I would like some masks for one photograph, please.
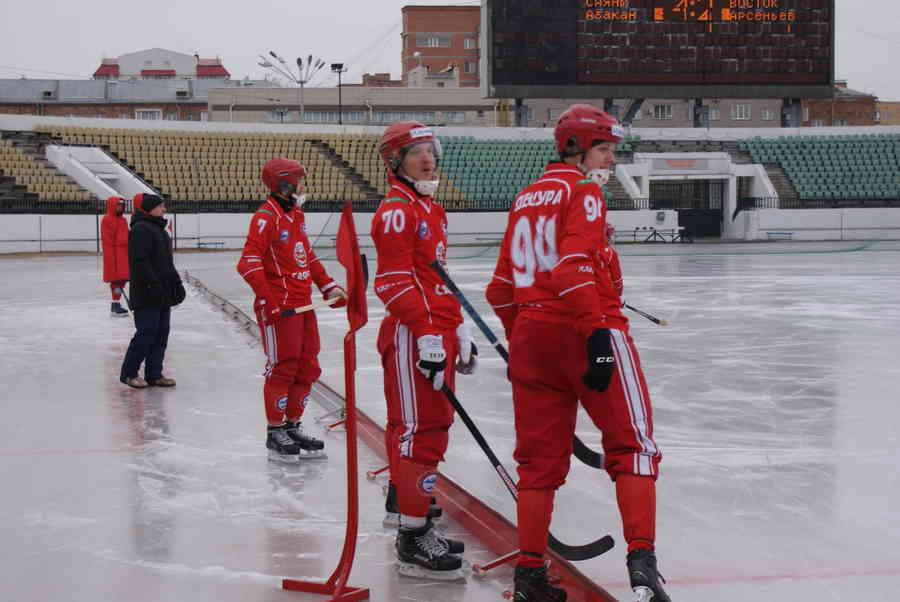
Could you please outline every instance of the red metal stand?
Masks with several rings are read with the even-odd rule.
[[[367,471],[366,476],[368,480],[373,481],[377,478],[378,475],[388,470],[390,465],[386,465],[381,468],[373,471]]]
[[[288,590],[331,595],[329,602],[352,602],[369,599],[369,589],[346,585],[351,572],[356,549],[358,526],[358,461],[357,418],[355,392],[356,350],[355,332],[367,322],[365,296],[364,267],[359,253],[356,234],[352,218],[351,203],[345,204],[338,233],[338,258],[347,270],[348,298],[347,313],[350,326],[344,340],[346,410],[344,422],[346,426],[347,486],[347,523],[342,554],[337,566],[325,584],[284,578],[282,587]]]

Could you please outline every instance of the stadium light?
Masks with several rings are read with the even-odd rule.
[[[304,86],[318,71],[322,69],[325,62],[309,53],[305,65],[301,56],[296,59],[297,70],[295,74],[291,69],[287,61],[273,50],[269,50],[268,55],[280,63],[280,66],[272,62],[263,55],[259,55],[262,60],[258,65],[281,77],[285,78],[298,86],[298,101],[300,108],[300,121],[305,122]]]
[[[338,124],[342,126],[342,98],[341,75],[348,70],[343,63],[332,63],[330,66],[332,72],[337,74],[338,80]]]

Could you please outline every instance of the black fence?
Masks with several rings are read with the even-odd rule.
[[[812,199],[765,197],[743,197],[738,200],[735,216],[741,211],[768,208],[794,209],[833,208],[853,207],[870,208],[900,207],[900,198],[886,199],[858,198],[826,199]],[[31,198],[0,198],[0,214],[55,214],[88,215],[103,214],[106,210],[106,201],[39,200]],[[176,213],[254,213],[263,201],[198,201],[168,200],[166,204],[168,211]],[[709,209],[707,201],[700,199],[652,199],[646,198],[624,199],[609,198],[608,203],[609,210],[688,210]],[[450,201],[441,203],[447,212],[504,212],[509,210],[512,198],[508,200]],[[328,213],[340,211],[345,201],[313,200],[305,203],[303,208],[306,213]],[[366,213],[376,211],[380,203],[380,198],[352,202],[354,211]],[[127,212],[132,212],[131,201],[127,200]]]
[[[827,208],[873,208],[900,207],[900,198],[820,198],[778,197],[744,197],[738,200],[736,213],[743,210],[764,209],[804,209]]]

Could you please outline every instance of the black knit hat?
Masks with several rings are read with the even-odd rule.
[[[161,197],[153,194],[145,194],[140,194],[139,205],[144,212],[149,213],[156,207],[165,202]]]

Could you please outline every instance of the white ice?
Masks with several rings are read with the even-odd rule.
[[[842,243],[621,246],[627,302],[671,321],[665,329],[635,316],[631,323],[655,407],[656,438],[664,454],[659,483],[657,544],[660,566],[674,601],[893,601],[900,586],[900,501],[898,401],[900,342],[900,244]],[[262,444],[261,351],[201,297],[193,295],[175,313],[167,363],[179,386],[174,391],[132,391],[117,383],[119,362],[132,330],[130,321],[107,318],[108,301],[95,257],[82,256],[0,259],[4,288],[0,295],[0,367],[5,413],[0,435],[0,476],[4,485],[0,538],[7,559],[0,594],[15,600],[178,599],[265,600],[321,599],[278,590],[280,576],[327,577],[341,549],[343,489],[321,485],[341,482],[343,436],[327,435],[330,460],[293,469],[267,465]],[[620,543],[612,552],[577,567],[622,600],[628,600],[621,526],[607,475],[573,462],[569,480],[558,495],[552,531],[566,543],[581,543],[609,531]],[[379,528],[381,499],[376,485],[362,481],[364,516],[353,584],[373,586],[373,600],[497,600],[510,575],[453,587],[412,584],[393,575],[390,556],[391,534]],[[458,378],[458,395],[507,467],[514,471],[510,394],[503,363],[479,335],[481,366],[478,375]],[[513,502],[461,422],[454,426],[443,471],[513,520]],[[177,263],[240,306],[250,307],[250,291],[234,271],[237,253],[181,253]],[[383,307],[370,295],[370,324],[359,334],[359,406],[379,422],[385,415],[375,338]],[[495,250],[451,249],[451,273],[491,326],[501,330],[482,297],[493,266]],[[341,311],[321,310],[323,381],[342,391],[341,340],[346,325]],[[601,438],[588,420],[581,420],[578,435],[596,449]],[[363,471],[381,463],[361,445]],[[490,557],[469,537],[475,561]],[[342,281],[343,271],[327,259],[326,267]]]

